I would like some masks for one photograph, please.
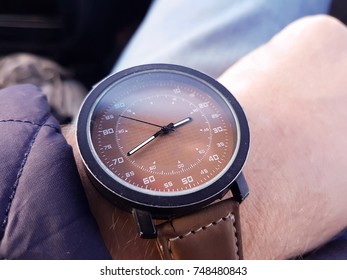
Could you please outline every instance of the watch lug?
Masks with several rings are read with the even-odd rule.
[[[133,209],[133,215],[135,218],[138,227],[139,233],[141,238],[148,239],[156,238],[157,234],[155,226],[154,226],[151,214],[148,212],[137,209]]]
[[[240,203],[248,196],[249,192],[248,186],[244,176],[242,172],[241,172],[234,182],[232,183],[231,187],[231,191],[233,195],[234,198]]]

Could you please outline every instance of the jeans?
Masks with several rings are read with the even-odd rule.
[[[290,23],[297,19],[308,15],[323,14],[328,13],[331,0],[191,0],[187,1],[183,0],[168,1],[164,0],[156,0],[152,4],[143,22],[114,67],[113,72],[136,65],[150,63],[170,63],[183,65],[197,69],[216,78],[240,58],[259,46],[265,43]]]

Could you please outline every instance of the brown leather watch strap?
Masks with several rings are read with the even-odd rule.
[[[239,215],[239,204],[233,197],[213,204],[198,211],[191,214],[173,219],[162,224],[157,227],[157,243],[163,259],[243,259]]]

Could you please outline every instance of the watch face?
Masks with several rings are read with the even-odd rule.
[[[214,199],[222,196],[240,172],[245,161],[248,152],[249,136],[247,123],[241,107],[227,90],[213,79],[197,71],[179,66],[161,64],[138,66],[110,76],[97,85],[87,97],[79,115],[77,135],[80,152],[89,173],[99,190],[114,203],[119,203],[128,210],[139,208],[149,210],[154,216],[171,215],[180,210],[209,203]]]

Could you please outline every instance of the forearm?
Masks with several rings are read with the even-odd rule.
[[[345,133],[347,129],[347,113],[345,109],[347,102],[345,79],[341,70],[347,68],[347,60],[344,51],[347,47],[347,37],[344,27],[329,19],[302,21],[290,27],[268,44],[248,56],[230,69],[220,80],[239,100],[248,117],[251,133],[251,148],[244,172],[250,188],[250,195],[241,205],[241,221],[245,259],[283,259],[299,255],[324,243],[347,225],[346,209],[347,183],[346,167],[347,163]],[[75,142],[74,134],[70,133],[66,138],[74,148],[76,160],[84,183],[91,208],[97,220],[106,244],[114,258],[135,259],[158,258],[155,241],[140,240],[131,214],[123,212],[102,198],[91,185],[84,171]],[[344,41],[337,40],[346,34]]]
[[[241,207],[244,246],[246,258],[288,258],[304,253],[324,243],[347,225],[347,202],[347,179],[346,172],[347,162],[346,149],[347,114],[345,107],[347,103],[346,82],[344,75],[347,64],[345,51],[347,47],[347,37],[346,28],[339,23],[326,17],[318,17],[299,21],[290,26],[267,44],[233,66],[220,80],[224,84],[236,95],[248,116],[251,133],[251,150],[245,169],[245,175],[250,188],[250,196]]]
[[[76,141],[76,127],[73,125],[68,125],[63,127],[62,131],[68,142],[72,146],[76,162],[92,214],[93,214],[99,227],[103,240],[111,255],[115,259],[160,259],[159,253],[156,247],[156,241],[154,240],[141,239],[138,233],[138,229],[132,214],[124,211],[112,204],[101,195],[94,187],[88,177],[81,158],[79,152]]]

